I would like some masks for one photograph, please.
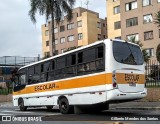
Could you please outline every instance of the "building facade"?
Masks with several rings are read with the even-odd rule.
[[[157,46],[160,42],[160,31],[157,26],[157,25],[154,24],[155,13],[159,11],[160,5],[160,0],[107,0],[107,9],[108,19],[108,23],[107,25],[111,27],[108,27],[108,38],[120,38],[126,40],[126,39],[130,39],[134,36],[137,41],[141,41],[143,45],[143,48],[147,50],[149,56],[151,56],[151,59],[154,60],[156,59],[156,50]]]
[[[90,10],[88,10],[84,8],[78,7],[73,10],[73,18],[71,22],[68,22],[65,16],[58,26],[55,22],[55,25],[54,30],[55,34],[56,54],[60,54],[67,50],[68,49],[76,47],[84,46],[100,40],[106,39],[107,37],[107,21],[103,19],[99,18],[99,14]],[[43,57],[52,56],[53,54],[52,52],[51,33],[50,33],[52,29],[51,22],[47,23],[49,24],[42,25],[42,55]]]

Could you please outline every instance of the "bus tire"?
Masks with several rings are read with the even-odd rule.
[[[67,99],[67,98],[64,97],[60,99],[59,102],[59,109],[62,114],[70,114],[74,112],[74,106],[69,105],[69,103]]]
[[[26,111],[27,109],[26,105],[25,107],[24,105],[24,101],[21,97],[21,99],[19,99],[19,107],[20,111]]]
[[[53,106],[46,106],[47,110],[49,110],[49,111],[53,109]]]

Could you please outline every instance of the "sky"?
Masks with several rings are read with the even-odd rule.
[[[15,56],[32,57],[36,57],[40,54],[41,56],[42,52],[42,42],[41,29],[41,25],[46,23],[46,19],[42,16],[40,17],[37,13],[37,23],[35,24],[32,23],[29,16],[28,17],[28,12],[30,8],[30,5],[29,0],[1,0],[0,5],[0,57],[3,56]],[[99,13],[101,18],[105,18],[106,14],[106,0],[89,0],[88,9],[95,11]],[[85,5],[86,1],[87,0],[76,0],[76,4],[75,7],[77,7],[81,6],[85,8],[88,7]]]

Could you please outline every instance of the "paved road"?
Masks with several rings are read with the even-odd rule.
[[[42,120],[47,121],[81,121],[85,122],[92,121],[92,122],[96,121],[100,122],[103,121],[107,121],[112,119],[114,121],[124,121],[120,119],[122,119],[126,117],[132,118],[132,120],[137,117],[154,117],[159,119],[160,121],[160,111],[159,109],[155,110],[150,110],[152,109],[146,110],[139,110],[138,108],[133,110],[129,109],[125,109],[121,108],[116,109],[117,105],[112,105],[110,110],[104,111],[100,113],[94,114],[78,114],[62,115],[57,108],[50,111],[46,111],[48,110],[44,107],[40,108],[30,108],[25,112],[21,112],[18,107],[14,107],[11,105],[5,105],[5,104],[0,106],[0,115],[4,115],[9,116],[7,115],[18,116],[37,116],[42,117]],[[121,106],[123,107],[122,104]]]

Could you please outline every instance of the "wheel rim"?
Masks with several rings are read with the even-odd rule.
[[[68,109],[67,104],[64,102],[62,102],[61,105],[62,110],[65,111]]]

